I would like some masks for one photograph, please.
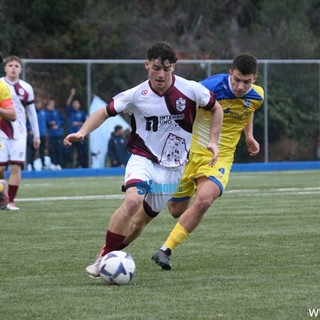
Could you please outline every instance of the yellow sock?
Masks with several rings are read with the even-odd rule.
[[[189,234],[183,226],[178,222],[175,226],[173,230],[171,232],[169,236],[164,244],[164,246],[172,250],[183,241],[187,238]]]

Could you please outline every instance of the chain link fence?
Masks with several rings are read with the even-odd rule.
[[[297,161],[311,161],[320,159],[320,60],[259,60],[259,75],[257,83],[265,89],[265,101],[263,106],[256,114],[254,122],[254,134],[261,146],[261,154],[253,159],[248,156],[243,138],[241,139],[236,153],[235,162],[241,163],[248,162]],[[75,60],[23,59],[23,79],[31,83],[35,90],[36,99],[53,99],[57,101],[57,106],[63,108],[72,87],[76,88],[77,97],[81,102],[83,108],[88,110],[93,96],[96,95],[106,101],[119,92],[132,87],[145,80],[147,75],[144,66],[144,60]],[[189,79],[199,81],[211,75],[219,73],[227,73],[233,60],[178,60],[175,73]]]

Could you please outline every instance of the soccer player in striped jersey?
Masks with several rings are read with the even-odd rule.
[[[128,149],[132,155],[129,160],[126,167],[124,190],[126,191],[124,201],[111,217],[106,235],[105,244],[95,262],[86,268],[87,273],[94,277],[100,277],[99,266],[102,257],[111,251],[124,249],[129,243],[123,241],[133,233],[136,238],[147,223],[156,217],[171,197],[173,192],[158,188],[156,192],[152,192],[152,186],[174,186],[180,181],[184,166],[187,161],[191,140],[193,123],[195,119],[197,108],[207,109],[212,129],[208,132],[207,147],[211,152],[210,162],[214,163],[219,155],[217,146],[223,114],[220,104],[216,101],[213,93],[199,83],[182,78],[173,74],[177,59],[175,50],[166,42],[157,42],[148,50],[145,65],[149,79],[133,88],[120,93],[113,98],[106,107],[98,110],[89,117],[78,132],[68,135],[63,142],[69,147],[74,141],[81,141],[108,118],[123,112],[130,114],[132,131],[128,141]],[[143,208],[142,222],[138,227],[132,222],[132,217]],[[136,226],[140,230],[135,230]]]
[[[34,92],[32,86],[23,80],[19,79],[22,69],[22,63],[19,57],[15,56],[10,56],[5,59],[5,76],[0,79],[9,89],[12,97],[17,116],[16,121],[12,122],[1,120],[0,135],[3,143],[2,150],[0,154],[0,178],[4,178],[5,171],[8,164],[10,164],[10,176],[8,180],[9,188],[9,202],[7,206],[7,210],[21,210],[14,205],[14,200],[18,191],[21,180],[21,168],[25,161],[26,155],[27,131],[27,114],[34,137],[34,145],[35,149],[39,148],[40,142],[38,122],[36,110],[34,103]]]
[[[228,182],[236,148],[243,130],[244,132],[249,154],[254,157],[260,150],[259,144],[253,137],[253,122],[254,112],[261,107],[264,99],[264,91],[260,86],[255,85],[258,69],[256,58],[249,54],[243,53],[235,57],[228,74],[217,74],[200,82],[214,93],[216,98],[220,103],[224,112],[223,122],[219,142],[219,158],[213,167],[209,166],[210,154],[206,147],[209,135],[209,114],[204,109],[199,109],[195,120],[189,160],[186,166],[178,191],[168,203],[169,210],[173,217],[179,218],[177,223],[160,249],[152,256],[153,260],[165,270],[171,270],[170,256],[173,249],[186,239],[191,232],[198,226],[204,214],[215,200],[223,194]],[[195,195],[194,202],[189,206],[190,200]]]
[[[15,112],[13,101],[9,90],[7,86],[2,82],[0,82],[0,120],[15,121],[16,119],[16,110]]]
[[[15,121],[16,119],[16,113],[9,89],[8,89],[6,85],[0,81],[0,128],[1,126],[1,121],[3,120],[11,121]],[[0,179],[0,208],[1,210],[6,209],[9,199],[7,191],[7,183],[4,179]],[[0,152],[1,154],[2,144],[2,140],[0,135]]]

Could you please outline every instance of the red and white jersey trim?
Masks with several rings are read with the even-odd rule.
[[[130,115],[132,131],[128,141],[128,146],[131,153],[143,156],[157,163],[166,167],[176,167],[184,164],[187,160],[190,144],[192,132],[192,126],[195,119],[197,107],[202,107],[208,110],[214,106],[215,102],[214,94],[198,82],[186,80],[178,76],[173,76],[173,82],[170,88],[161,96],[151,88],[149,80],[133,88],[116,95],[110,102],[107,107],[108,114],[112,116],[122,112]]]

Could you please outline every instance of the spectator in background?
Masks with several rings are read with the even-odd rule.
[[[112,167],[124,167],[126,164],[128,159],[127,154],[128,154],[127,150],[126,141],[123,130],[122,126],[118,125],[116,125],[114,129],[114,132],[112,133],[108,143],[108,156],[110,160],[110,163]]]
[[[8,181],[9,202],[7,206],[7,210],[21,210],[15,205],[14,200],[17,194],[21,181],[21,169],[26,159],[27,129],[27,115],[30,122],[33,134],[33,144],[35,149],[39,148],[40,143],[38,121],[34,101],[34,92],[32,86],[28,83],[20,79],[20,75],[22,71],[22,63],[20,58],[16,56],[10,56],[5,59],[5,76],[0,79],[6,84],[10,91],[16,112],[17,119],[12,122],[2,119],[1,124],[0,136],[2,140],[2,149],[0,153],[0,179],[4,178],[6,167],[10,164],[10,175]]]
[[[39,157],[41,161],[42,166],[42,170],[46,168],[45,162],[45,158],[47,145],[47,113],[43,100],[37,100],[35,106],[36,104],[36,109],[37,113],[39,128],[40,135],[40,139],[41,143],[39,149]]]
[[[69,96],[66,102],[65,110],[67,117],[67,126],[68,134],[77,132],[81,127],[85,121],[87,117],[86,113],[80,109],[81,107],[80,101],[74,99],[76,93],[76,89],[72,88]],[[75,142],[70,149],[66,149],[67,157],[67,161],[73,166],[75,162],[77,168],[88,168],[88,144],[87,139],[82,140],[84,141]],[[77,155],[76,162],[74,159],[74,153],[76,151]]]
[[[62,161],[64,147],[63,145],[64,123],[64,116],[60,110],[55,109],[55,100],[49,100],[47,107],[47,124],[49,144],[49,155],[51,159],[51,164],[49,169],[54,170],[60,170],[62,169],[61,165]]]

